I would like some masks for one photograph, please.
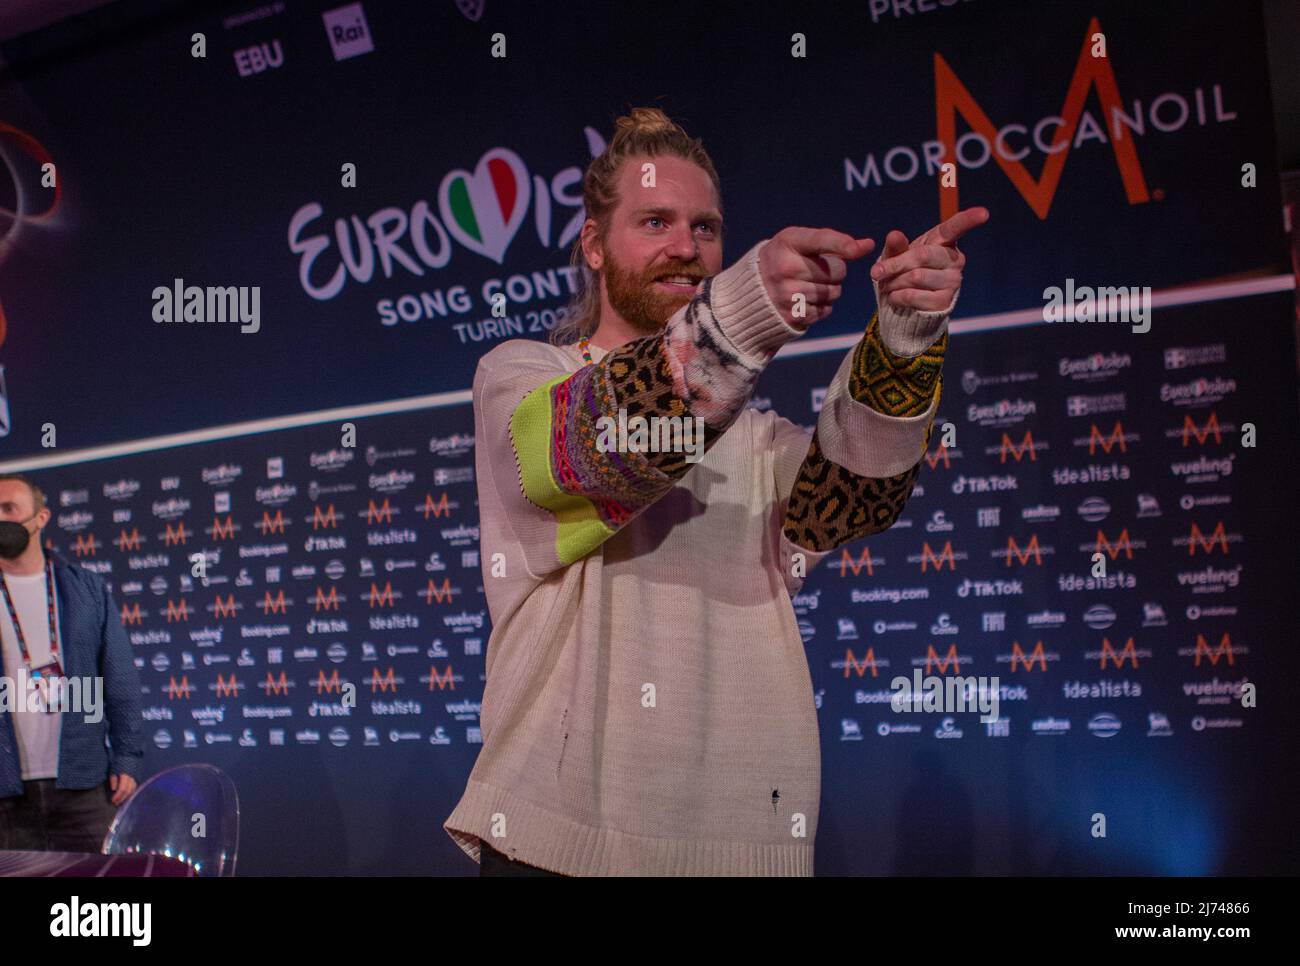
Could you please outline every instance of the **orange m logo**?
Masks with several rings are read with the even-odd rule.
[[[1104,548],[1110,559],[1114,561],[1122,550],[1125,554],[1127,559],[1133,559],[1130,537],[1126,527],[1121,532],[1114,545],[1110,543],[1101,529],[1097,530],[1097,538],[1094,552],[1100,553]]]
[[[137,601],[129,605],[123,604],[120,612],[121,620],[124,625],[140,625],[142,621],[142,615],[140,605]]]
[[[1018,663],[1022,664],[1025,670],[1031,670],[1035,661],[1039,663],[1039,671],[1047,672],[1047,666],[1042,641],[1039,640],[1027,658],[1018,641],[1013,641],[1013,648],[1010,666],[1012,673],[1016,672]]]
[[[937,557],[929,546],[928,542],[923,542],[923,546],[921,558],[921,572],[925,574],[928,563],[933,563],[935,571],[941,570],[944,559],[948,563],[950,571],[955,571],[955,558],[951,540],[945,542],[942,551]]]
[[[164,546],[169,546],[187,543],[189,532],[186,528],[183,520],[177,522],[177,525],[174,531],[170,522],[165,524]]]
[[[377,668],[372,670],[371,686],[372,692],[381,691],[385,692],[390,691],[396,692],[396,686],[393,668],[390,665],[385,676],[381,677]]]
[[[1223,553],[1227,556],[1229,549],[1224,524],[1221,520],[1210,534],[1208,540],[1193,520],[1190,531],[1188,547],[1190,556],[1194,556],[1198,545],[1208,554],[1212,552],[1213,548],[1216,544],[1222,547]]]
[[[322,513],[318,504],[313,507],[312,524],[313,531],[317,530],[323,527],[327,526],[332,529],[337,529],[337,522],[334,504],[330,503],[325,513]]]
[[[940,672],[946,674],[950,665],[956,670],[960,670],[956,644],[954,642],[949,648],[945,656],[940,658],[932,644],[927,646],[926,675],[930,674],[933,665],[937,664]]]
[[[1217,665],[1220,655],[1226,656],[1228,665],[1235,664],[1229,633],[1225,632],[1217,649],[1212,651],[1203,635],[1197,634],[1195,657],[1195,666],[1200,666],[1203,653],[1212,665]]]
[[[268,671],[263,687],[268,697],[272,694],[287,694],[288,688],[288,684],[286,672],[281,671],[278,679],[273,678],[272,673]]]
[[[235,674],[232,673],[228,681],[218,672],[215,688],[215,693],[217,697],[228,696],[238,697],[239,686]]]
[[[935,53],[936,134],[944,149],[942,161],[956,163],[956,115],[959,111],[969,126],[991,146],[990,155],[1038,217],[1045,221],[1060,180],[1089,89],[1095,86],[1105,117],[1110,118],[1108,133],[1129,204],[1147,203],[1149,195],[1132,138],[1126,138],[1115,117],[1124,108],[1109,58],[1091,56],[1090,38],[1101,30],[1096,16],[1091,19],[1058,119],[1059,124],[1039,181],[1035,181],[1019,160],[1003,156],[1012,153],[1003,140],[1006,132],[1029,133],[1022,125],[1007,125],[1000,133],[941,55]],[[940,219],[949,219],[960,209],[957,187],[940,187]]]
[[[377,519],[387,523],[392,523],[392,512],[389,500],[386,496],[383,501],[382,505],[377,507],[373,499],[368,499],[367,518],[367,524],[374,524]]]
[[[123,529],[119,531],[119,537],[117,541],[117,546],[119,551],[125,552],[129,550],[140,550],[141,544],[138,528],[133,527],[130,535]],[[167,536],[166,543],[172,543],[171,536],[171,527],[169,523],[167,526]]]
[[[1005,464],[1009,449],[1016,462],[1020,462],[1023,454],[1027,449],[1032,462],[1037,460],[1033,446],[1032,431],[1026,430],[1019,448],[1014,444],[1006,433],[1002,434],[1000,458],[1000,463]]]
[[[841,550],[840,573],[841,578],[846,577],[846,569],[852,569],[854,576],[858,576],[862,567],[865,566],[868,574],[874,576],[873,563],[869,547],[864,546],[856,562],[855,562],[846,547]]]
[[[1182,436],[1182,443],[1183,447],[1189,446],[1189,435],[1195,436],[1198,445],[1204,445],[1207,438],[1212,433],[1216,444],[1222,443],[1222,439],[1217,418],[1217,411],[1212,410],[1209,415],[1203,428],[1198,428],[1189,413],[1184,415],[1184,426]]]
[[[1118,444],[1121,453],[1127,453],[1121,421],[1117,420],[1109,438],[1104,438],[1095,423],[1091,425],[1089,439],[1089,455],[1094,455],[1099,444],[1106,454],[1110,453],[1112,446]]]
[[[451,586],[449,577],[444,577],[441,587],[436,586],[431,578],[428,581],[428,585],[427,592],[429,600],[431,606],[435,600],[439,603],[446,603],[453,600],[453,591]]]
[[[436,504],[427,492],[422,510],[426,521],[430,514],[439,518],[450,515],[449,499],[445,490]]]
[[[933,451],[934,455],[928,450],[923,454],[923,458],[926,462],[932,471],[938,462],[942,461],[946,469],[951,469],[948,451],[948,447],[940,445]]]
[[[869,669],[873,678],[879,676],[874,655],[874,647],[869,647],[861,662],[858,662],[852,648],[846,648],[846,654],[844,674],[845,679],[850,677],[850,668],[857,672],[859,678],[863,677],[864,670]]]
[[[165,615],[167,622],[170,623],[181,620],[188,621],[189,617],[189,609],[186,599],[182,598],[178,606],[170,599],[168,600]]]
[[[285,523],[282,510],[277,509],[274,518],[270,517],[268,510],[263,510],[262,519],[258,526],[264,536],[269,533],[285,533]]]
[[[430,675],[429,690],[433,691],[436,682],[439,691],[449,689],[455,690],[454,678],[453,677],[450,663],[443,674],[439,676],[433,666],[430,667]]]
[[[1036,532],[1027,545],[1022,555],[1020,548],[1014,536],[1008,536],[1007,545],[1006,566],[1011,567],[1013,555],[1021,566],[1025,565],[1031,555],[1037,565],[1042,566],[1041,554],[1038,544]]]
[[[337,587],[331,586],[328,594],[326,596],[318,584],[314,599],[314,611],[318,612],[323,609],[337,611],[340,607]]]
[[[1129,637],[1121,652],[1116,652],[1107,638],[1103,638],[1102,650],[1099,663],[1099,668],[1105,668],[1108,658],[1116,668],[1121,667],[1126,659],[1131,661],[1132,667],[1136,669],[1138,665],[1137,657],[1133,638]]]
[[[338,670],[334,669],[330,678],[325,677],[323,670],[318,670],[317,680],[312,684],[316,689],[318,695],[325,693],[339,693],[341,690],[341,684]]]
[[[265,616],[274,613],[286,614],[286,604],[284,591],[281,588],[273,599],[269,591],[264,591],[264,600],[260,605]]]

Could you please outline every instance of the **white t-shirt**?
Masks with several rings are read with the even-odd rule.
[[[62,714],[57,713],[31,712],[11,711],[21,766],[21,776],[24,781],[57,777]],[[22,626],[31,660],[26,672],[49,663],[51,655],[45,572],[29,575],[4,574],[12,602]],[[18,670],[24,663],[7,606],[0,599],[0,635],[2,642],[4,673],[10,680],[9,689],[12,707],[25,702],[25,695],[18,693]]]

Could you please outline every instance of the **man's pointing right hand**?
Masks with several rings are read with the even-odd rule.
[[[876,243],[870,238],[857,239],[836,230],[789,227],[777,233],[759,253],[760,276],[769,296],[787,324],[802,331],[829,314],[833,303],[841,294],[841,284],[846,275],[846,262],[863,257],[874,249]]]

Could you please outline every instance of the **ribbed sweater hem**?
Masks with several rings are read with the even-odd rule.
[[[610,829],[585,826],[553,811],[471,778],[461,800],[442,826],[461,849],[475,861],[480,861],[480,838],[512,859],[555,872],[576,876],[812,876],[813,850],[812,843],[783,845],[713,840],[659,839]],[[490,835],[495,814],[506,816],[508,835],[496,840]]]

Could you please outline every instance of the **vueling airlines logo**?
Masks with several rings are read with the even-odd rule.
[[[957,180],[940,177],[944,163],[975,170],[993,159],[1037,217],[1046,221],[1071,151],[1091,140],[1109,146],[1129,205],[1136,205],[1163,198],[1162,190],[1149,191],[1134,141],[1151,133],[1171,134],[1192,123],[1202,126],[1236,120],[1236,112],[1226,109],[1221,85],[1193,89],[1191,98],[1180,92],[1166,91],[1152,98],[1123,98],[1109,56],[1094,56],[1094,36],[1103,32],[1095,16],[1088,25],[1059,114],[1043,116],[1032,127],[1013,122],[997,126],[941,54],[934,54],[936,138],[919,145],[895,145],[878,156],[869,152],[860,167],[850,158],[844,158],[845,191],[911,181],[921,176],[939,182],[941,219],[951,218],[961,207]],[[1034,150],[1046,158],[1038,179],[1031,176],[1022,161]],[[1084,106],[1094,89],[1101,109],[1101,120]],[[957,115],[972,129],[958,137]]]

